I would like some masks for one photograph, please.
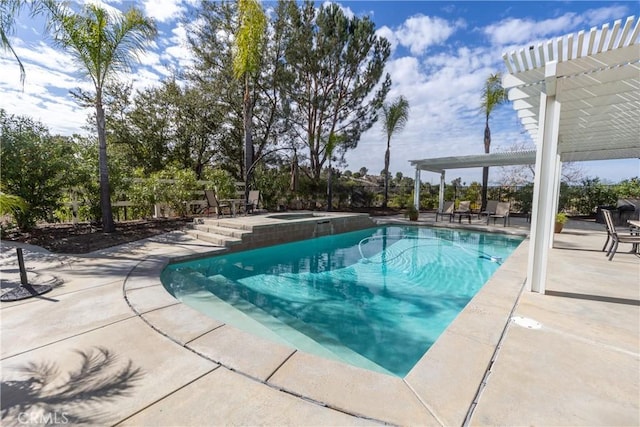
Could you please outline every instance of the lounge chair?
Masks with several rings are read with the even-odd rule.
[[[510,224],[510,203],[506,202],[498,202],[497,204],[495,213],[487,215],[487,225],[489,225],[490,220],[493,219],[494,226],[497,219],[502,218],[504,223],[505,228],[507,224]]]
[[[470,224],[471,222],[471,218],[470,201],[461,201],[457,210],[454,210],[453,214],[449,221],[454,220],[457,214],[458,218],[458,219],[460,223],[463,217],[467,217]]]
[[[611,243],[607,252],[607,256],[609,256],[609,261],[612,260],[617,250],[619,243],[631,243],[633,252],[638,252],[638,245],[640,245],[640,235],[619,235],[614,225],[612,215],[610,210],[602,210],[608,235],[605,244],[605,249],[610,239]]]
[[[482,219],[482,216],[487,215],[491,215],[496,213],[497,204],[500,203],[496,200],[488,200],[486,205],[485,210],[482,211],[478,213],[478,219]]]
[[[249,193],[247,202],[245,206],[245,213],[253,213],[254,210],[258,208],[259,201],[260,195],[260,191],[256,190],[250,190]]]
[[[232,216],[230,204],[221,204],[217,198],[214,190],[205,190],[205,195],[207,202],[207,214],[208,216],[212,207],[216,213],[218,217],[224,217],[224,211],[226,210],[230,216]]]
[[[438,217],[441,216],[449,216],[450,221],[453,214],[454,208],[454,202],[452,201],[445,201],[442,210],[436,212],[436,222],[438,221]]]

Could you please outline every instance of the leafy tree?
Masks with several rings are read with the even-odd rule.
[[[635,178],[627,179],[622,181],[614,187],[618,198],[640,198],[640,179],[637,177],[633,177]]]
[[[69,165],[73,163],[73,151],[67,138],[51,136],[45,126],[26,117],[8,115],[0,108],[0,167],[2,171],[1,184],[4,193],[21,198],[26,204],[25,209],[13,211],[18,227],[24,230],[31,228],[37,220],[47,220],[59,205],[59,200],[64,190],[69,185]]]
[[[318,179],[330,155],[328,148],[329,135],[333,133],[344,136],[345,143],[340,145],[338,154],[341,158],[347,150],[356,147],[362,133],[371,127],[377,118],[376,111],[382,106],[391,82],[388,74],[381,82],[385,64],[390,54],[390,45],[387,40],[376,35],[374,23],[367,17],[347,17],[338,4],[326,4],[318,8],[310,0],[299,6],[294,2],[286,2],[280,12],[286,14],[287,25],[285,59],[287,70],[291,76],[288,81],[293,83],[286,86],[286,97],[291,107],[291,119],[296,138],[307,148],[310,165],[309,171],[313,179]]]
[[[582,185],[574,188],[567,188],[566,205],[570,205],[580,214],[592,214],[599,205],[615,205],[617,201],[618,197],[614,189],[610,186],[602,184],[598,178],[587,178],[582,181]]]
[[[387,135],[387,147],[385,153],[384,174],[384,197],[382,207],[386,207],[388,200],[389,174],[390,150],[390,145],[391,137],[396,133],[402,130],[408,121],[409,111],[409,102],[403,97],[401,96],[391,103],[385,103],[382,107],[382,116],[384,133]]]
[[[489,124],[491,114],[497,106],[507,101],[507,91],[502,87],[501,82],[502,77],[500,73],[491,74],[486,80],[482,94],[482,110],[485,116],[484,145],[484,150],[487,155],[490,151],[491,139],[491,134]],[[482,202],[481,209],[485,210],[487,199],[487,192],[489,168],[483,166],[482,191]]]
[[[152,21],[144,17],[138,9],[131,8],[120,16],[112,16],[104,9],[94,4],[86,4],[81,13],[76,13],[64,4],[50,3],[48,7],[49,17],[48,27],[53,37],[54,43],[72,54],[82,70],[90,77],[95,89],[94,99],[96,112],[96,121],[99,146],[99,163],[100,193],[103,231],[109,233],[115,231],[111,206],[104,110],[103,105],[103,90],[107,82],[116,72],[130,70],[133,59],[137,53],[144,50],[147,44],[157,33]]]
[[[235,198],[235,183],[233,178],[226,170],[219,168],[207,168],[204,173],[204,180],[213,182],[214,188],[218,197],[221,198]]]
[[[116,148],[116,152],[122,152],[130,169],[142,168],[146,175],[162,170],[169,158],[169,148],[173,141],[174,131],[173,120],[176,115],[177,106],[173,103],[167,101],[167,83],[159,88],[149,88],[133,94],[131,85],[109,84],[104,91],[105,97],[105,121],[109,146]]]

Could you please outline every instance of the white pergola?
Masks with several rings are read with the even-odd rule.
[[[544,293],[549,249],[553,242],[553,229],[558,203],[561,165],[562,161],[574,161],[640,158],[640,53],[638,20],[633,16],[624,21],[615,21],[612,27],[605,23],[599,30],[596,26],[587,32],[581,31],[502,55],[507,70],[502,82],[523,125],[536,144],[534,192],[527,281],[529,291]],[[422,165],[428,170],[428,160],[412,161],[416,168],[416,182]]]
[[[522,165],[534,164],[536,159],[536,151],[522,151],[520,152],[506,152],[475,155],[444,157],[409,161],[416,169],[414,196],[414,205],[418,208],[420,197],[420,171],[428,171],[440,174],[439,201],[439,210],[443,208],[444,200],[445,177],[447,169],[457,169],[499,166]]]

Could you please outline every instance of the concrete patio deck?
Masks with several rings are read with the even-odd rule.
[[[640,425],[640,257],[621,251],[610,263],[600,250],[606,237],[602,226],[571,221],[558,236],[551,252],[546,296],[523,292],[529,242],[525,240],[405,378],[379,374],[315,356],[256,337],[198,313],[171,297],[159,283],[159,273],[169,260],[219,250],[180,231],[82,256],[59,256],[25,247],[25,260],[32,279],[49,275],[62,279],[64,283],[42,297],[0,305],[2,390],[0,399],[3,425],[83,423],[93,425],[350,425],[373,424],[430,425]],[[511,227],[488,227],[475,220],[472,228],[524,233],[529,226],[523,219],[513,218]],[[2,242],[2,275],[16,265],[11,242]],[[422,214],[420,224],[469,228],[469,224],[434,222],[431,215]],[[512,320],[524,317],[540,328],[527,328]],[[385,218],[392,223],[402,219]]]

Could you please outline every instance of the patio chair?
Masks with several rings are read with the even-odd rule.
[[[249,193],[247,202],[245,206],[245,213],[253,213],[254,210],[258,208],[259,201],[260,195],[260,191],[258,190],[250,190]]]
[[[436,212],[436,222],[438,221],[438,217],[441,216],[449,216],[450,221],[453,214],[454,208],[454,202],[452,201],[445,201],[442,210]]]
[[[608,235],[605,244],[605,248],[610,239],[612,240],[606,255],[609,256],[609,261],[612,260],[617,250],[619,243],[632,243],[632,252],[637,253],[640,242],[640,236],[636,235],[619,235],[614,225],[612,215],[610,210],[602,210]]]
[[[487,215],[487,225],[489,225],[490,220],[493,219],[494,226],[497,219],[502,218],[505,228],[508,223],[510,226],[510,203],[506,202],[498,202],[497,204],[495,213]]]
[[[471,202],[469,201],[461,201],[457,210],[454,210],[452,217],[451,216],[450,221],[455,220],[456,214],[458,217],[460,223],[463,217],[467,217],[470,224],[471,222],[471,213],[470,206]]]
[[[207,202],[207,216],[209,216],[212,207],[214,209],[218,217],[224,217],[224,211],[226,210],[230,216],[232,216],[230,204],[221,204],[217,198],[214,190],[205,190],[205,195]]]
[[[500,202],[496,200],[488,200],[486,205],[485,210],[482,211],[478,213],[478,219],[482,219],[482,216],[487,215],[491,215],[496,213],[497,204]]]

